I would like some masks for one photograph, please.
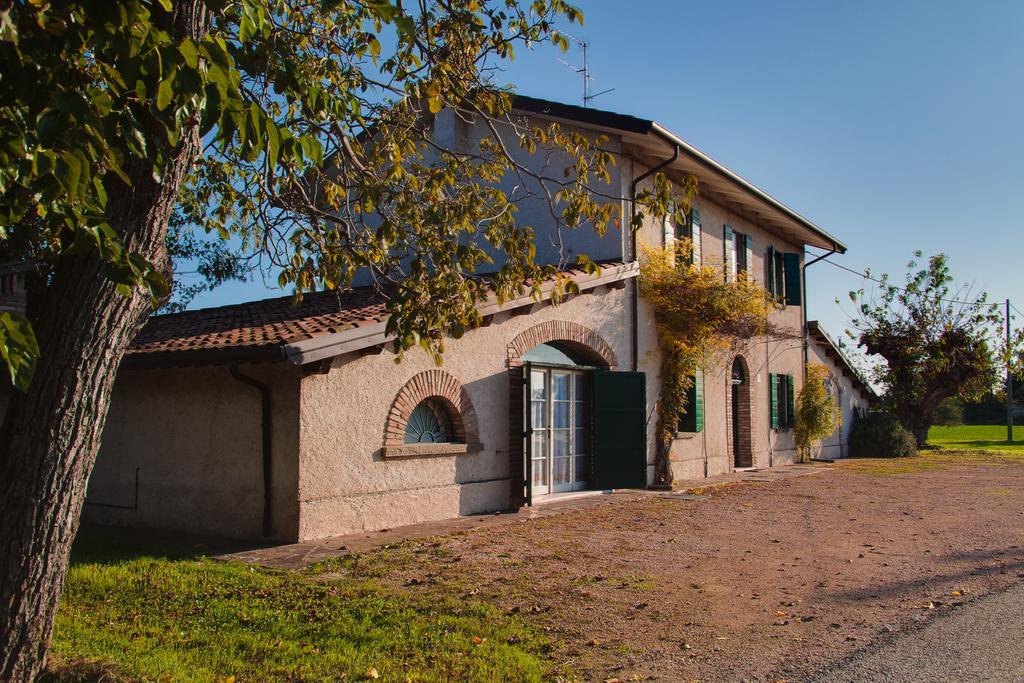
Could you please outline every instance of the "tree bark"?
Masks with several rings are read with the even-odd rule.
[[[0,434],[0,681],[32,682],[45,664],[60,594],[66,576],[71,546],[77,531],[88,482],[100,444],[116,374],[123,355],[151,312],[150,297],[138,287],[124,297],[104,275],[101,259],[97,254],[60,258],[53,268],[51,279],[31,291],[28,312],[40,344],[41,356],[32,384],[25,394],[14,390]],[[170,266],[165,243],[167,223],[185,176],[201,149],[196,125],[183,132],[181,141],[158,184],[143,163],[131,171],[132,186],[111,194],[106,215],[111,226],[120,233],[126,246],[169,274]],[[174,36],[200,38],[209,30],[209,18],[202,0],[179,0],[167,21]]]

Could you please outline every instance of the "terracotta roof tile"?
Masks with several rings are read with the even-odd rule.
[[[355,288],[345,293],[319,292],[306,294],[298,305],[288,296],[205,309],[153,316],[147,323],[128,350],[128,360],[139,361],[156,357],[191,353],[204,355],[228,350],[247,351],[259,350],[262,356],[274,357],[284,345],[354,328],[386,322],[386,296],[373,288]],[[586,275],[581,269],[567,269],[564,274],[577,279]],[[622,262],[608,262],[601,266],[622,266]]]
[[[205,309],[153,316],[135,339],[128,352],[132,356],[183,351],[210,351],[229,348],[246,348],[279,346],[323,334],[335,333],[361,325],[383,322],[386,318],[384,296],[371,288],[358,288],[341,294],[334,292],[318,292],[305,295],[302,302],[296,306],[292,297],[288,296]]]

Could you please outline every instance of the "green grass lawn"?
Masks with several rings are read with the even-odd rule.
[[[273,571],[238,563],[217,562],[192,554],[126,548],[114,531],[83,532],[76,544],[53,639],[54,663],[50,681],[119,680],[115,672],[154,681],[347,681],[372,679],[372,668],[382,681],[439,681],[544,680],[554,675],[547,653],[551,643],[520,617],[510,616],[493,607],[455,595],[426,594],[415,586],[400,590],[385,587],[364,575]],[[112,670],[112,678],[84,678],[85,663],[99,661]]]
[[[961,426],[934,426],[929,432],[929,443],[946,449],[963,450],[980,450],[1024,453],[1024,426],[1014,426],[1014,442],[1008,443],[1006,439],[1006,426],[990,425],[963,425]]]

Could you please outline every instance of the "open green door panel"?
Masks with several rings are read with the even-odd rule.
[[[593,432],[592,487],[599,489],[626,488],[645,488],[647,483],[646,383],[644,372],[619,372],[599,370],[593,374]]]

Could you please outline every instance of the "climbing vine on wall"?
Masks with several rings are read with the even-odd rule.
[[[797,399],[795,433],[796,443],[802,461],[810,457],[813,443],[832,434],[841,421],[841,412],[827,389],[828,369],[822,364],[807,364],[806,379]]]
[[[672,245],[662,248],[643,247],[640,256],[640,294],[653,306],[662,355],[661,370],[662,386],[658,406],[658,446],[655,483],[668,484],[672,479],[669,456],[669,450],[680,416],[687,408],[687,393],[692,385],[692,378],[698,368],[706,368],[717,359],[730,355],[723,352],[739,348],[745,341],[764,336],[777,336],[785,334],[770,323],[768,315],[774,306],[770,294],[745,274],[726,282],[720,269],[710,265],[689,265],[694,244],[688,239],[678,239]]]

